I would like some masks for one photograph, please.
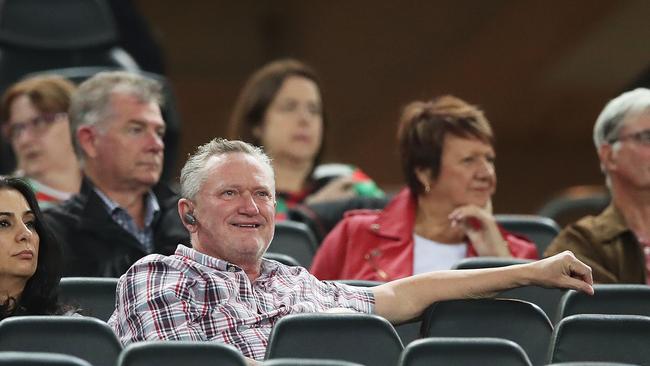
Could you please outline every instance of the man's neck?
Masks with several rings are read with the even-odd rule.
[[[614,204],[621,213],[630,229],[634,232],[637,238],[645,240],[650,239],[650,190],[641,190],[627,187],[623,188],[618,183],[612,183],[612,200]]]
[[[101,180],[95,178],[91,171],[86,171],[86,174],[93,183],[96,189],[98,189],[108,198],[118,204],[121,208],[125,209],[139,227],[143,227],[144,225],[145,208],[144,201],[144,195],[151,189],[144,186],[138,189],[117,187],[106,183]]]
[[[273,165],[275,176],[276,190],[280,192],[298,192],[302,190],[307,179],[311,171],[312,165],[311,161],[298,160],[282,157],[274,158]]]

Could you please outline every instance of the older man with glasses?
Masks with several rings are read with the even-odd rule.
[[[588,216],[566,227],[558,236],[544,254],[552,255],[568,249],[592,268],[594,282],[605,283],[650,283],[650,89],[639,88],[623,94],[609,102],[599,116],[594,127],[594,139],[601,167],[612,196],[612,203],[598,216]]]

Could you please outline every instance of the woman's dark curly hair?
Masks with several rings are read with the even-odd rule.
[[[58,287],[61,276],[61,249],[52,232],[44,221],[34,193],[28,183],[18,178],[12,178],[0,177],[0,190],[15,190],[22,194],[34,215],[35,219],[35,229],[39,236],[39,247],[37,267],[33,276],[28,280],[22,293],[18,299],[10,298],[0,305],[0,319],[17,315],[48,315],[61,314],[64,310],[58,301]]]

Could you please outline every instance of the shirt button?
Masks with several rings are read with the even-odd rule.
[[[370,225],[370,229],[374,232],[377,232],[380,228],[380,224],[376,223],[374,223]]]

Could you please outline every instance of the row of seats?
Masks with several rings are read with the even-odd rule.
[[[595,295],[591,296],[575,291],[569,291],[529,286],[502,292],[496,298],[506,298],[523,300],[538,305],[554,325],[565,317],[577,314],[604,314],[639,315],[650,316],[650,287],[645,285],[627,284],[595,284]],[[80,307],[86,315],[107,321],[115,308],[115,293],[117,282],[117,278],[67,277],[61,280],[60,286],[62,302]],[[469,258],[460,262],[457,267],[465,269],[480,268],[476,262],[483,263],[491,261],[495,264],[506,262],[504,258]],[[341,280],[336,282],[350,285],[368,287],[378,285],[382,282],[358,280]]]
[[[366,314],[319,314],[292,314],[280,319],[272,330],[266,356],[266,360],[291,359],[328,359],[341,360],[369,366],[470,365],[483,364],[526,366],[565,362],[621,362],[639,365],[650,365],[650,317],[630,315],[605,315],[585,314],[571,316],[562,320],[553,331],[547,318],[545,324],[539,323],[549,334],[542,336],[537,325],[516,324],[525,331],[515,340],[504,337],[478,335],[469,330],[459,331],[449,320],[438,320],[447,323],[441,327],[434,326],[435,320],[429,320],[429,338],[416,341],[404,347],[395,330],[384,318]],[[143,342],[130,345],[123,349],[107,323],[88,317],[26,316],[9,318],[0,322],[0,365],[4,356],[11,359],[20,358],[18,352],[40,352],[64,354],[76,357],[94,366],[128,366],[193,364],[244,365],[243,357],[234,348],[214,342]],[[516,321],[501,319],[489,320],[495,328],[511,328]],[[279,361],[266,363],[275,366],[283,364]]]
[[[298,264],[308,269],[319,245],[316,238],[307,225],[303,223],[290,221],[276,222],[275,236],[268,249],[271,256],[282,254],[283,256],[274,258],[286,264],[293,265]],[[504,215],[495,215],[497,222],[507,230],[511,232],[525,236],[535,243],[541,256],[560,230],[558,225],[551,218],[533,215]]]

